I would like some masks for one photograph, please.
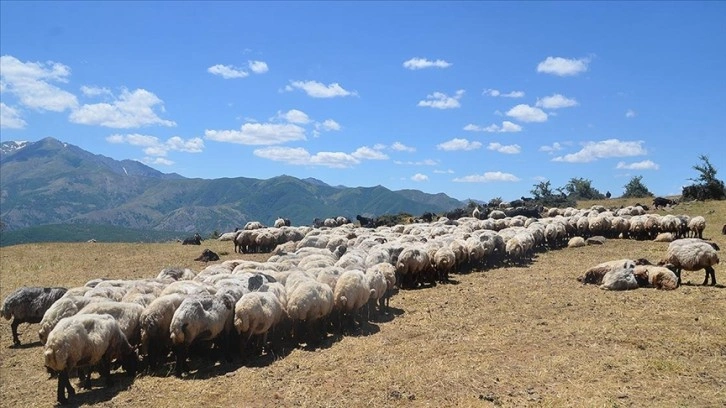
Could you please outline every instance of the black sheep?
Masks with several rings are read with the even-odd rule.
[[[21,287],[9,295],[2,304],[2,315],[8,320],[12,318],[11,328],[14,346],[19,346],[20,342],[17,331],[18,326],[22,323],[40,323],[46,311],[50,308],[53,303],[59,299],[66,293],[67,289],[60,287]]]
[[[657,209],[661,207],[672,206],[676,204],[676,202],[670,199],[665,198],[661,197],[657,197],[653,199],[653,206]]]
[[[182,245],[201,245],[202,240],[201,236],[197,233],[192,237],[188,237],[186,238],[182,241]]]
[[[196,261],[200,261],[204,262],[217,261],[220,259],[218,255],[214,252],[209,249],[205,249],[199,257],[194,260]]]

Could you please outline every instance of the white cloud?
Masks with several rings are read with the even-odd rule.
[[[291,81],[290,85],[286,86],[285,91],[291,91],[295,89],[300,89],[307,93],[310,96],[316,98],[328,98],[350,96],[354,96],[358,94],[354,90],[353,92],[346,90],[337,83],[332,83],[326,86],[325,84],[315,81]]]
[[[478,149],[482,147],[481,143],[477,141],[470,141],[466,139],[456,138],[437,145],[437,149],[447,151],[470,150],[474,150]]]
[[[244,78],[250,75],[247,72],[240,68],[235,67],[231,65],[226,65],[218,64],[208,68],[207,72],[212,73],[211,74],[220,76],[226,79]]]
[[[624,162],[620,162],[616,165],[616,169],[639,170],[659,170],[659,165],[650,160],[646,160],[627,164]]]
[[[308,151],[303,148],[277,147],[266,147],[268,148],[257,149],[253,151],[254,155],[262,158],[294,165],[305,165],[310,164],[310,155]]]
[[[428,176],[420,173],[417,173],[411,177],[411,180],[417,182],[423,182],[428,180],[429,178]]]
[[[625,114],[625,117],[628,118],[634,118],[637,114],[634,110],[630,109],[628,109]]]
[[[568,98],[560,94],[554,94],[554,95],[542,98],[537,100],[536,106],[546,109],[555,109],[578,106],[578,102],[574,99]]]
[[[575,153],[569,154],[562,156],[555,157],[552,161],[576,163],[582,163],[591,162],[602,158],[621,157],[627,157],[643,155],[648,152],[642,147],[643,141],[637,141],[629,142],[616,139],[609,139],[604,141],[592,142],[587,142],[581,150]]]
[[[384,153],[378,150],[369,148],[370,147],[365,146],[359,148],[350,155],[358,159],[377,160],[387,160],[389,157]]]
[[[133,146],[142,147],[144,152],[147,156],[166,156],[169,151],[178,151],[192,153],[199,153],[203,151],[204,147],[204,141],[200,138],[194,138],[185,140],[178,136],[171,137],[165,142],[161,142],[157,137],[148,135],[136,134],[114,134],[106,137],[107,142],[115,144],[128,144]],[[165,164],[163,163],[155,163],[158,164]]]
[[[203,151],[204,147],[204,141],[200,138],[194,138],[187,140],[185,140],[178,136],[174,136],[167,140],[166,144],[171,150],[187,152],[194,153],[198,153]]]
[[[394,164],[401,165],[405,165],[424,166],[434,166],[438,165],[438,162],[434,160],[430,159],[424,159],[426,160],[418,161],[394,161]]]
[[[278,112],[278,117],[279,117],[290,123],[301,124],[308,124],[311,120],[307,114],[299,110],[295,109],[292,109],[284,113]]]
[[[548,115],[543,111],[541,109],[524,104],[519,104],[512,108],[508,111],[506,113],[507,116],[512,117],[520,121],[525,122],[544,122],[548,120]]]
[[[537,67],[537,72],[545,73],[560,76],[573,76],[581,73],[587,71],[590,60],[589,58],[572,59],[568,59],[560,57],[547,57],[544,61],[540,62]]]
[[[169,166],[174,164],[175,162],[164,157],[157,157],[149,158],[151,157],[146,157],[141,161],[144,163],[148,165],[162,165]]]
[[[469,131],[473,131],[495,133],[511,133],[523,131],[521,126],[510,121],[503,121],[501,126],[494,124],[490,125],[486,127],[482,127],[477,125],[471,124],[466,125],[462,130]]]
[[[561,144],[557,142],[555,142],[550,146],[540,146],[539,151],[547,152],[547,153],[551,154],[562,149],[563,148]]]
[[[253,154],[258,157],[291,165],[298,165],[319,166],[333,168],[350,168],[360,163],[360,160],[352,155],[341,152],[322,152],[312,155],[304,148],[294,148],[277,146],[257,149],[253,150]]]
[[[413,58],[408,60],[403,63],[403,67],[411,70],[415,70],[427,68],[449,68],[452,64],[444,60],[438,59],[434,61],[429,60],[424,58]]]
[[[523,97],[525,96],[525,92],[521,91],[512,91],[508,93],[502,93],[498,90],[494,89],[487,89],[483,91],[484,96],[485,95],[496,97],[519,98]]]
[[[454,171],[452,169],[448,169],[446,170],[434,170],[433,172],[436,174],[454,174]]]
[[[91,125],[98,125],[113,128],[133,128],[152,125],[159,125],[171,127],[176,126],[175,122],[159,118],[153,108],[158,105],[163,112],[163,101],[154,94],[144,89],[138,89],[132,92],[123,90],[121,95],[111,103],[86,104],[71,113],[69,118],[72,123]]]
[[[328,131],[337,131],[341,130],[341,128],[340,124],[335,121],[331,119],[326,119],[326,120],[322,122],[321,126],[323,130]]]
[[[63,64],[50,61],[45,63],[37,62],[23,62],[12,56],[6,55],[0,57],[0,80],[3,92],[9,92],[18,98],[21,105],[33,109],[61,112],[67,109],[74,109],[78,104],[76,96],[51,84],[51,82],[67,83],[70,75],[70,68]]]
[[[455,178],[451,181],[458,182],[473,182],[477,183],[498,182],[516,182],[520,180],[519,178],[514,175],[510,173],[505,173],[497,171],[498,172],[486,172],[481,175],[471,175],[458,178]]]
[[[518,144],[508,145],[503,145],[497,142],[492,142],[488,145],[487,149],[496,151],[501,153],[510,154],[517,154],[521,152],[521,148]]]
[[[454,96],[449,96],[441,92],[434,92],[433,94],[427,95],[426,100],[419,101],[417,106],[422,107],[429,107],[439,109],[449,109],[458,108],[461,106],[459,101],[463,96],[465,92],[464,90],[457,90]]]
[[[113,96],[113,95],[110,89],[103,87],[87,86],[83,85],[85,86],[81,86],[81,91],[83,95],[88,97],[105,96]]]
[[[257,74],[260,74],[265,73],[269,71],[268,65],[265,62],[261,61],[248,61],[248,66],[251,71]]]
[[[205,130],[205,138],[211,140],[222,142],[236,143],[246,145],[270,145],[281,144],[292,141],[306,140],[305,129],[295,124],[252,123],[246,123],[241,126],[240,130]]]
[[[396,141],[391,145],[391,149],[398,151],[413,152],[417,150],[413,147],[411,147],[407,146],[400,142]]]
[[[361,163],[358,159],[349,154],[341,152],[319,152],[310,158],[310,164],[334,168],[348,168]]]
[[[19,112],[14,108],[9,106],[2,102],[0,102],[0,128],[13,129],[23,129],[27,125],[26,121],[22,119]]]

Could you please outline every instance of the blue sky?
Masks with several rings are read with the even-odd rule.
[[[619,196],[632,176],[642,176],[644,184],[656,195],[676,194],[698,174],[691,168],[706,153],[722,179],[726,176],[726,39],[726,2],[204,2],[1,2],[0,7],[1,140],[35,141],[50,136],[113,159],[135,159],[161,171],[196,178],[248,177],[265,179],[284,174],[301,178],[314,177],[332,185],[417,189],[464,199],[519,198],[545,179],[556,189],[575,177],[589,178],[596,189]]]

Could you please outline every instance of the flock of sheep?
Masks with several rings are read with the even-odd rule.
[[[705,223],[704,218],[647,214],[639,206],[612,211],[598,205],[586,210],[550,209],[544,218],[507,217],[494,210],[483,220],[475,214],[455,220],[441,218],[433,222],[370,228],[360,227],[341,217],[324,221],[323,227],[289,226],[266,227],[259,223],[250,223],[240,230],[219,237],[234,242],[235,252],[271,252],[266,263],[236,259],[208,265],[198,273],[190,269],[166,268],[153,278],[133,280],[96,279],[75,288],[20,288],[6,298],[1,309],[4,317],[12,320],[13,342],[18,345],[17,327],[21,323],[40,323],[39,336],[44,346],[45,365],[58,375],[57,401],[64,403],[75,393],[68,376],[77,369],[82,385],[89,386],[90,370],[97,370],[109,382],[112,365],[117,362],[133,377],[139,356],[151,368],[173,356],[177,377],[189,371],[188,363],[195,348],[219,351],[228,361],[241,354],[243,358],[278,350],[286,343],[316,345],[331,332],[364,323],[374,314],[387,314],[388,301],[395,290],[447,282],[451,273],[531,262],[535,251],[568,246],[575,237],[603,236],[625,238],[644,238],[667,232],[676,237],[701,236]],[[680,282],[678,270],[705,270],[715,284],[713,265],[719,261],[714,248],[697,237],[672,241],[665,260],[674,271],[651,265],[637,265],[635,260],[614,261],[611,266],[591,269],[579,279],[584,283],[598,283],[605,289],[626,289],[643,285],[673,290]]]

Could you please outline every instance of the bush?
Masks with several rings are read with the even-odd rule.
[[[701,200],[712,199],[719,200],[726,199],[726,188],[723,181],[716,178],[717,171],[710,162],[706,155],[700,155],[699,158],[703,163],[702,165],[694,165],[693,168],[700,173],[697,179],[688,179],[698,183],[683,187],[682,192],[682,199],[687,200]]]
[[[642,176],[634,176],[629,183],[624,186],[625,190],[624,195],[623,193],[622,198],[636,198],[649,197],[654,196],[642,182]]]

